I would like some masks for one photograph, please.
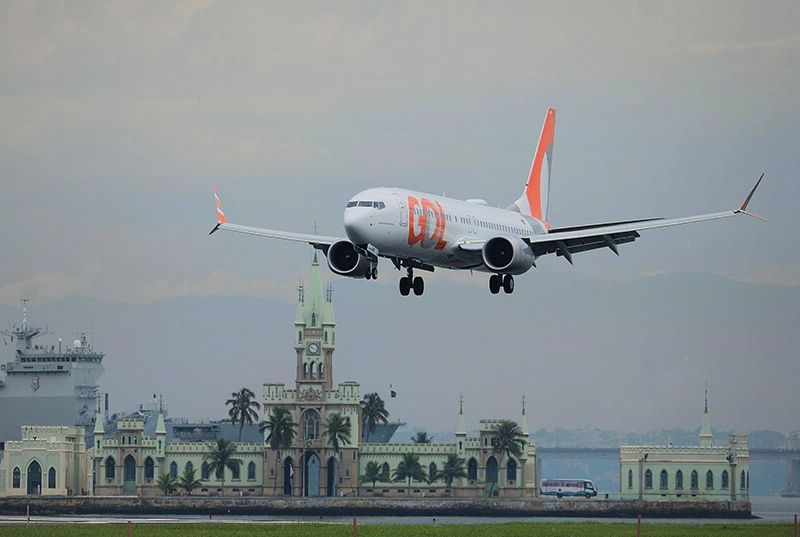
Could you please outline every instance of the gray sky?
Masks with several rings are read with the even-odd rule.
[[[800,251],[797,247],[800,149],[800,4],[792,1],[693,2],[429,2],[413,3],[77,2],[68,4],[4,1],[0,21],[0,178],[5,226],[0,234],[0,303],[15,305],[25,296],[41,306],[76,294],[105,301],[141,304],[180,296],[247,295],[293,301],[298,280],[307,274],[310,249],[302,245],[224,234],[205,236],[215,222],[212,188],[217,187],[231,222],[296,231],[340,235],[343,206],[356,191],[373,186],[396,185],[506,206],[520,194],[547,106],[558,108],[549,218],[554,226],[653,216],[678,216],[736,208],[763,171],[767,177],[749,208],[771,222],[740,218],[647,233],[617,257],[606,251],[581,254],[572,268],[562,259],[546,258],[532,274],[518,278],[518,292],[535,292],[536,271],[624,281],[665,272],[709,272],[742,281],[790,286],[800,285]],[[451,293],[474,295],[475,304],[491,300],[484,276],[440,272],[429,279],[425,297],[444,302],[453,297],[436,290],[436,282],[448,277],[465,283],[441,287]],[[397,273],[382,264],[381,277],[377,285],[397,287]],[[458,321],[439,318],[443,330],[456,330]]]

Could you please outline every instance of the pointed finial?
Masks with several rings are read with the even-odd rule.
[[[332,295],[333,291],[332,286],[332,282],[329,282],[327,286],[326,293],[326,298],[327,302],[332,302]]]
[[[522,414],[523,416],[526,415],[525,406],[525,397],[523,394],[522,399]]]
[[[707,383],[706,381],[705,388],[705,411],[707,414],[708,410],[708,390]]]
[[[461,414],[463,414],[463,394],[460,394],[459,403],[460,407],[459,412]]]
[[[303,284],[304,283],[300,282],[297,289],[298,293],[298,301],[301,303],[305,302],[304,301],[304,289]]]

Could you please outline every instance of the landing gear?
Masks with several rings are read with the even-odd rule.
[[[377,280],[378,274],[378,266],[376,261],[375,263],[371,263],[367,270],[365,274],[365,278],[368,280],[373,279],[373,280]]]
[[[514,287],[514,280],[512,275],[508,274],[505,275],[495,274],[489,278],[489,289],[492,294],[498,294],[502,286],[505,293],[509,294],[513,293]]]
[[[409,266],[407,270],[408,275],[400,278],[399,285],[399,291],[402,296],[408,296],[413,288],[415,296],[421,296],[424,292],[424,281],[420,276],[414,277],[413,274],[413,269]]]

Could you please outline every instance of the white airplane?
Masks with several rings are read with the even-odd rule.
[[[740,207],[734,210],[672,219],[654,218],[554,228],[546,222],[549,193],[556,111],[551,108],[547,112],[524,192],[517,200],[505,209],[491,207],[482,199],[459,200],[401,188],[373,188],[357,193],[346,205],[343,220],[346,238],[286,232],[228,223],[215,190],[218,223],[209,234],[222,230],[307,243],[325,253],[330,270],[336,274],[356,278],[377,279],[379,258],[388,258],[398,270],[406,269],[407,275],[399,278],[400,295],[423,295],[425,281],[419,276],[414,276],[414,269],[432,272],[436,268],[490,272],[489,287],[492,294],[514,292],[514,278],[535,266],[538,258],[547,254],[562,256],[571,264],[573,254],[599,248],[608,248],[618,255],[618,245],[640,238],[639,231],[717,219],[743,214],[764,220],[747,212],[747,206],[763,178],[763,173]]]

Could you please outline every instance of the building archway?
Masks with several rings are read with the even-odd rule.
[[[41,466],[37,461],[33,460],[30,464],[27,471],[27,495],[36,495],[41,494],[42,484],[42,470]]]
[[[136,461],[132,455],[128,454],[125,458],[123,464],[123,493],[134,493],[136,489]]]
[[[488,495],[496,495],[499,487],[498,482],[499,467],[497,459],[493,456],[490,456],[486,463],[486,489]]]
[[[313,452],[306,452],[306,458],[304,475],[305,487],[305,496],[320,496],[320,458]]]
[[[337,472],[337,463],[336,458],[332,456],[328,459],[327,463],[326,480],[326,496],[336,496]]]
[[[289,496],[293,496],[294,482],[294,472],[293,461],[291,457],[287,457],[284,462],[283,467],[283,494]]]

